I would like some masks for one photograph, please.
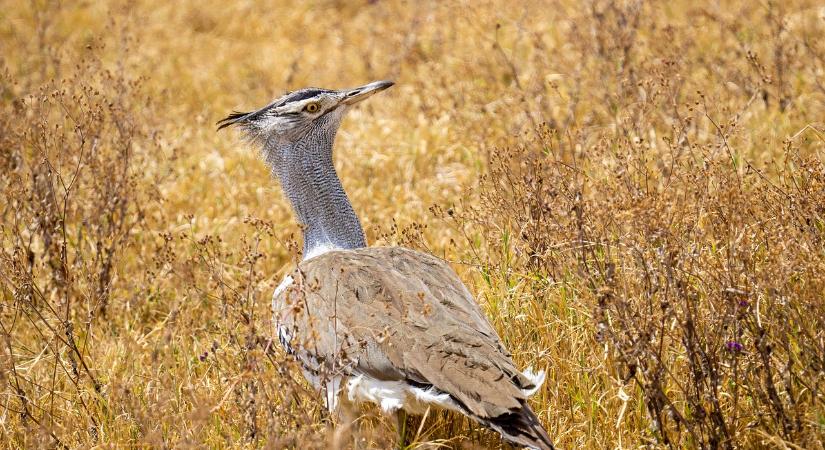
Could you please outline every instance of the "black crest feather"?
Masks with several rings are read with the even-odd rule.
[[[218,131],[224,128],[234,124],[238,122],[243,118],[250,114],[247,112],[241,112],[233,111],[233,112],[226,117],[227,118],[222,119],[215,124],[218,125]]]

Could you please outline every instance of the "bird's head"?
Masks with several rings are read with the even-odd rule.
[[[349,107],[393,85],[392,81],[377,81],[356,88],[337,90],[314,88],[306,88],[285,94],[261,109],[251,112],[234,112],[217,123],[218,130],[237,124],[249,138],[266,146],[283,147],[303,140],[311,134],[320,137],[333,137],[345,113]]]

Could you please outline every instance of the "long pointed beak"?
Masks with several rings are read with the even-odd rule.
[[[363,86],[346,91],[345,96],[341,103],[347,105],[351,105],[362,101],[376,93],[384,90],[394,85],[393,81],[376,81]]]

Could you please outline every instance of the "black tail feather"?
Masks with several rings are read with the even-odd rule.
[[[542,450],[553,450],[554,448],[551,440],[546,431],[540,423],[536,415],[528,405],[524,404],[522,408],[514,412],[504,414],[500,416],[493,418],[484,419],[476,417],[479,422],[501,433],[504,438],[512,443],[530,448]]]

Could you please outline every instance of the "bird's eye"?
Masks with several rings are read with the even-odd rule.
[[[319,111],[320,109],[320,104],[316,102],[312,102],[307,104],[304,109],[308,112],[311,113],[315,113]]]

